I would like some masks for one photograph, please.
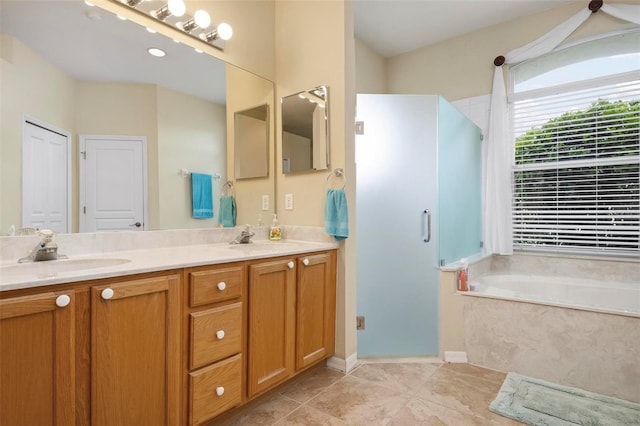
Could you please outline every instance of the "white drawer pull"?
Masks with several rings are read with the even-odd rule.
[[[224,387],[221,386],[216,388],[216,393],[218,397],[219,395],[219,397],[223,395],[225,391]]]
[[[225,337],[225,333],[224,330],[220,330],[216,332],[216,337],[220,340],[221,340]]]
[[[71,300],[69,296],[65,294],[66,295],[61,295],[56,298],[56,306],[61,307],[65,307],[69,304]]]
[[[293,269],[295,265],[293,261],[289,261],[287,265],[289,269]]]
[[[105,288],[101,293],[101,297],[105,300],[111,299],[114,295],[114,291],[110,288]]]
[[[226,283],[224,282],[219,282],[217,285],[218,290],[220,291],[224,291],[226,288]]]
[[[308,258],[304,258],[302,263],[306,266],[308,266],[310,262]]]

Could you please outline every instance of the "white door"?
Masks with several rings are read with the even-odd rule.
[[[125,230],[146,230],[147,196],[146,137],[80,135],[80,232],[87,232]]]
[[[50,229],[58,233],[64,233],[69,232],[70,216],[70,133],[30,118],[26,118],[23,122],[22,145],[22,221],[21,226],[27,228]]]

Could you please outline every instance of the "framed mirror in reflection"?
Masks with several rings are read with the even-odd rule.
[[[282,98],[282,169],[285,174],[329,169],[329,92],[328,87],[323,85],[290,95]]]
[[[259,106],[234,113],[235,138],[234,145],[235,149],[234,154],[235,179],[242,179],[267,177],[269,173],[269,106],[265,104]]]
[[[86,230],[110,230],[108,223],[122,222],[126,229],[138,230],[216,227],[222,183],[234,176],[227,166],[228,122],[227,102],[234,97],[234,88],[226,86],[230,74],[272,88],[272,83],[164,36],[148,32],[142,25],[119,19],[108,11],[77,1],[21,1],[0,2],[2,54],[0,74],[2,88],[0,182],[0,236],[15,228],[53,228],[58,232],[83,232],[80,215],[91,214],[100,225]],[[104,210],[110,215],[118,208],[125,217],[100,216],[93,194],[84,194],[85,205],[81,205],[80,188],[96,176],[84,173],[95,163],[90,154],[93,149],[100,150],[102,146],[85,146],[81,153],[80,141],[100,136],[104,146],[114,149],[113,137],[119,137],[122,146],[132,137],[144,138],[146,155],[134,155],[130,160],[143,159],[139,169],[145,189],[133,191],[123,172],[126,163],[110,157],[108,173],[100,175],[111,192],[103,201],[116,200]],[[222,177],[213,181],[214,219],[197,219],[192,216],[191,181],[180,171],[185,170]],[[25,120],[68,137],[65,152],[45,155],[50,149],[31,141],[31,160],[25,161]],[[265,94],[253,100],[244,93],[241,100],[234,99],[234,109],[241,109],[265,102]],[[143,206],[132,209],[121,201],[130,197],[143,200]],[[57,229],[51,215],[69,218]],[[150,56],[149,48],[158,48],[166,54],[162,57]],[[28,176],[35,176],[29,187],[21,184]],[[25,218],[25,209],[32,209],[32,222]],[[275,180],[263,193],[275,190]],[[255,195],[257,205],[261,195]]]

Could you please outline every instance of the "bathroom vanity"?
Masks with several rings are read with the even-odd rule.
[[[234,246],[219,244],[118,252],[117,257],[130,260],[101,268],[36,276],[29,280],[15,279],[6,286],[4,277],[0,293],[0,419],[2,424],[107,425],[139,424],[160,425],[194,425],[205,424],[231,408],[240,406],[333,355],[335,335],[336,247],[334,243],[288,242],[281,244],[260,243]]]

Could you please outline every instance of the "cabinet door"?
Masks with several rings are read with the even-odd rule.
[[[249,271],[249,327],[248,360],[249,364],[248,391],[250,397],[262,392],[290,377],[294,370],[295,306],[295,262],[289,259],[260,263],[251,265]]]
[[[62,294],[50,292],[38,295],[12,298],[0,301],[0,425],[74,425],[75,418],[75,304],[73,291]]]
[[[297,294],[296,349],[296,369],[300,370],[332,355],[335,348],[335,310],[336,298],[335,281],[336,277],[335,260],[335,252],[331,252],[300,257],[298,261]]]
[[[91,372],[92,394],[91,409],[93,426],[110,425],[178,425],[180,409],[180,331],[179,326],[180,316],[179,275],[161,277],[128,281],[111,285],[93,287],[91,291],[91,319],[92,361]]]

